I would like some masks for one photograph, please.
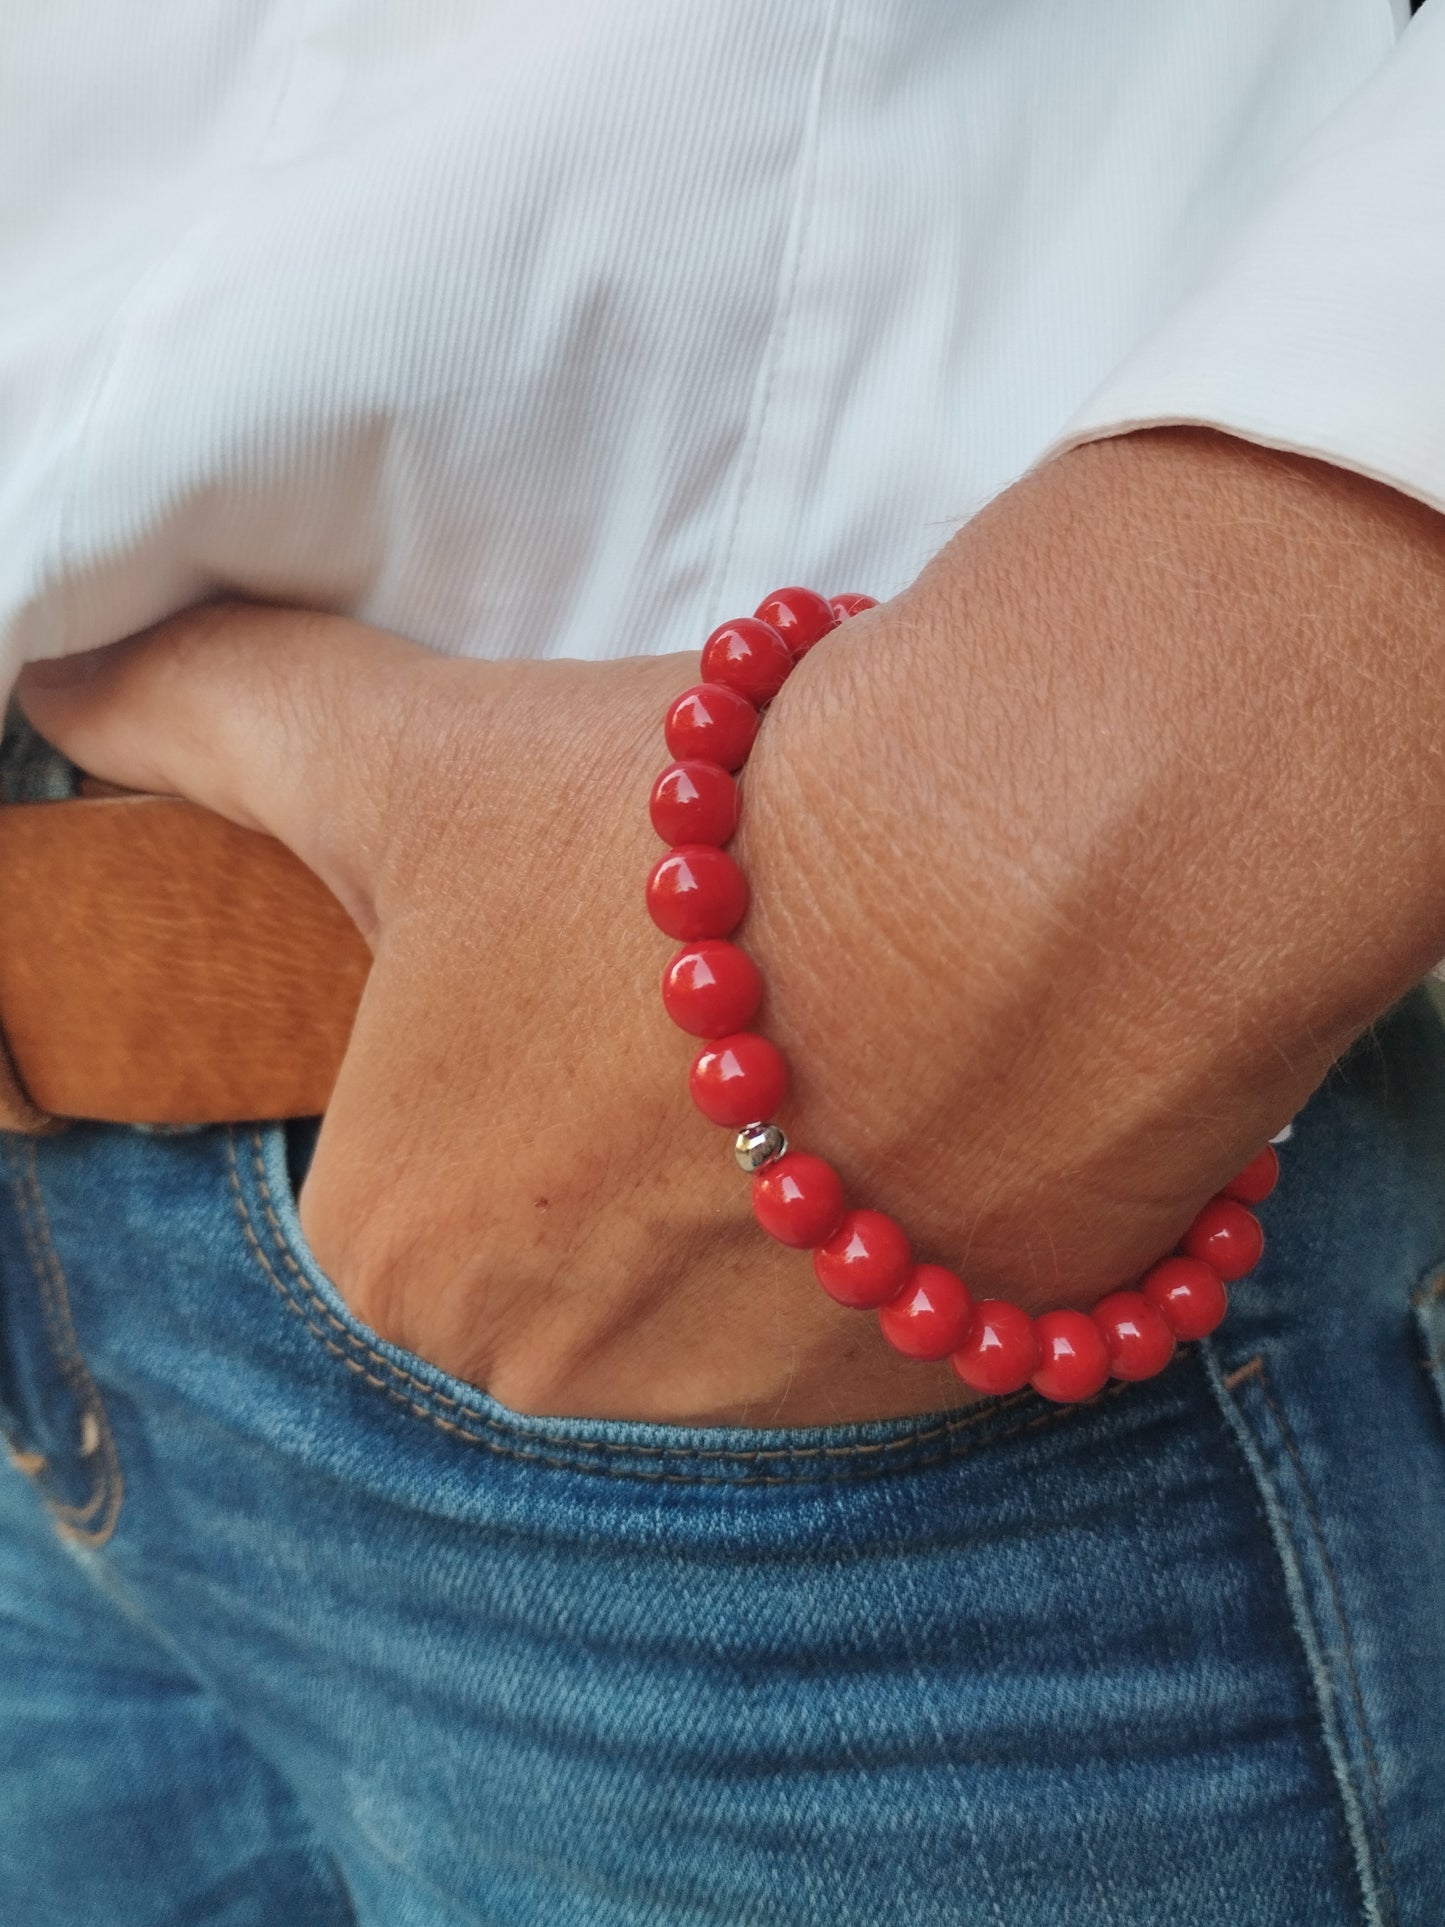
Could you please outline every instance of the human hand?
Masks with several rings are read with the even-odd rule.
[[[1350,676],[1322,703],[1318,677],[1282,658],[1274,691],[1236,692],[1256,636],[1290,634],[1289,582],[1339,530],[1300,530],[1297,474],[1256,474],[1252,451],[1184,450],[1141,442],[1060,462],[973,523],[905,597],[827,640],[774,703],[747,774],[743,852],[758,904],[743,933],[773,987],[762,1021],[792,1056],[796,1138],[838,1162],[856,1196],[900,1214],[922,1254],[959,1264],[977,1288],[1030,1303],[1086,1303],[1166,1249],[1198,1204],[1299,1104],[1337,1051],[1445,939],[1421,865],[1391,890],[1355,886],[1359,838],[1340,824],[1339,788],[1389,836],[1389,787],[1334,740],[1361,719]],[[687,1049],[657,1010],[656,973],[668,949],[639,910],[640,880],[657,849],[643,810],[667,700],[696,674],[693,657],[591,665],[451,663],[342,619],[236,605],[193,612],[95,658],[84,680],[26,679],[23,700],[37,724],[88,769],[132,787],[174,790],[281,837],[331,885],[373,944],[376,963],[301,1205],[312,1249],[362,1319],[518,1409],[707,1422],[804,1423],[937,1408],[960,1395],[947,1372],[892,1359],[868,1323],[817,1292],[804,1261],[761,1237],[719,1134],[692,1113],[681,1087]],[[1290,552],[1265,503],[1301,548],[1273,584],[1252,577],[1255,550]],[[1424,766],[1398,808],[1400,849],[1420,840]],[[1328,607],[1370,611],[1369,593],[1346,584]],[[1407,514],[1395,558],[1429,543]]]
[[[683,1076],[691,1045],[665,1022],[656,990],[669,945],[645,917],[641,881],[660,849],[645,814],[666,704],[697,675],[695,656],[591,663],[492,664],[451,661],[346,619],[239,603],[200,607],[110,649],[28,674],[23,698],[33,717],[87,769],[128,788],[177,793],[285,841],[342,901],[373,948],[373,969],[298,1207],[310,1248],[360,1319],[390,1340],[526,1411],[768,1423],[938,1406],[961,1394],[945,1365],[919,1372],[813,1287],[803,1260],[772,1247],[755,1226],[726,1140],[690,1107]]]

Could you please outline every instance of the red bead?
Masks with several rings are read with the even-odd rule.
[[[876,599],[864,594],[856,593],[845,593],[831,598],[830,606],[834,615],[840,623],[855,615],[878,606]]]
[[[1271,1195],[1277,1183],[1279,1172],[1278,1154],[1272,1144],[1268,1144],[1223,1187],[1222,1196],[1248,1205],[1261,1203]]]
[[[1161,1312],[1176,1337],[1182,1340],[1195,1340],[1207,1336],[1220,1324],[1227,1310],[1227,1296],[1219,1274],[1212,1266],[1197,1258],[1176,1256],[1164,1260],[1152,1267],[1142,1280],[1140,1288],[1145,1298]]]
[[[985,1300],[977,1305],[967,1338],[951,1357],[952,1368],[961,1381],[977,1392],[998,1396],[1018,1391],[1027,1384],[1040,1363],[1040,1353],[1034,1330],[1034,1321],[1021,1308],[1007,1301]]]
[[[669,764],[655,780],[649,802],[651,824],[665,843],[724,845],[735,832],[739,815],[739,794],[732,776],[718,764],[695,759]]]
[[[839,1303],[856,1308],[876,1308],[889,1302],[904,1288],[913,1266],[907,1236],[896,1222],[884,1214],[866,1209],[848,1211],[835,1235],[812,1253],[815,1273],[824,1290]]]
[[[1187,1256],[1205,1261],[1228,1283],[1242,1278],[1257,1265],[1264,1249],[1263,1231],[1254,1215],[1242,1204],[1227,1197],[1216,1197],[1200,1211],[1181,1241],[1181,1249]]]
[[[708,1044],[695,1058],[689,1074],[690,1092],[699,1109],[714,1123],[734,1129],[771,1118],[786,1094],[788,1079],[786,1063],[777,1047],[761,1036],[742,1030]]]
[[[827,599],[806,588],[793,586],[776,590],[755,611],[756,617],[774,628],[781,635],[795,662],[835,627],[839,620]]]
[[[883,1336],[900,1353],[919,1360],[940,1360],[956,1350],[966,1339],[973,1314],[972,1297],[963,1281],[951,1271],[939,1265],[923,1264],[913,1269],[900,1295],[879,1310],[878,1317]]]
[[[1071,1309],[1059,1309],[1042,1314],[1034,1319],[1035,1335],[1042,1361],[1029,1380],[1035,1392],[1055,1402],[1078,1402],[1094,1397],[1108,1381],[1110,1366],[1109,1350],[1101,1331],[1086,1313]]]
[[[662,998],[667,1014],[680,1029],[699,1037],[718,1038],[743,1029],[757,1012],[763,993],[762,977],[751,957],[731,943],[712,938],[690,945],[674,955],[662,975]]]
[[[703,647],[701,667],[705,683],[728,686],[755,706],[762,706],[778,694],[793,666],[793,657],[781,635],[769,624],[754,617],[743,617],[724,624],[714,630]]]
[[[660,856],[648,875],[646,890],[647,908],[656,926],[681,942],[728,935],[742,919],[748,904],[747,882],[732,856],[714,846],[689,843]]]
[[[1104,1339],[1109,1355],[1110,1369],[1114,1378],[1132,1382],[1146,1379],[1160,1372],[1173,1356],[1175,1337],[1162,1311],[1138,1290],[1119,1290],[1109,1294],[1094,1306],[1090,1315]]]
[[[758,1172],[752,1180],[752,1206],[758,1222],[767,1233],[781,1243],[797,1248],[811,1248],[825,1243],[838,1231],[846,1209],[842,1182],[835,1170],[822,1159],[806,1153],[788,1152]]]
[[[701,683],[686,690],[669,706],[664,723],[665,738],[670,754],[678,760],[698,759],[719,764],[726,770],[735,770],[744,763],[755,739],[759,721],[757,710],[746,698],[720,683]]]

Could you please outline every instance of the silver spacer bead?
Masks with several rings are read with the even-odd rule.
[[[745,1126],[737,1133],[734,1144],[735,1161],[743,1172],[752,1174],[783,1155],[787,1149],[787,1140],[781,1128],[774,1123],[756,1122]]]
[[[1292,1138],[1294,1130],[1294,1121],[1292,1120],[1269,1140],[1270,1144],[1276,1146],[1288,1143]]]

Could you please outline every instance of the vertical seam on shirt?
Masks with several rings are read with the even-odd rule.
[[[745,505],[749,496],[772,403],[783,347],[786,342],[815,208],[823,106],[827,80],[840,37],[845,0],[833,0],[826,19],[812,79],[797,168],[797,178],[772,319],[762,351],[744,441],[738,459],[732,503],[708,587],[706,607],[716,612],[722,588],[731,565]]]
[[[1294,1627],[1301,1643],[1321,1725],[1323,1741],[1341,1803],[1367,1919],[1372,1927],[1396,1927],[1398,1912],[1393,1889],[1393,1875],[1373,1744],[1365,1722],[1363,1700],[1337,1581],[1296,1448],[1276,1401],[1270,1396],[1264,1361],[1247,1375],[1258,1387],[1301,1483],[1303,1501],[1325,1570],[1343,1645],[1350,1690],[1366,1753],[1366,1768],[1378,1813],[1375,1827],[1365,1810],[1342,1735],[1337,1690],[1315,1615],[1287,1511],[1245,1413],[1230,1392],[1213,1345],[1201,1346],[1211,1386],[1254,1478],[1280,1563]]]

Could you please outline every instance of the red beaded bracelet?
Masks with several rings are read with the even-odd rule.
[[[961,1277],[938,1263],[915,1263],[904,1229],[882,1212],[848,1206],[841,1178],[825,1160],[790,1147],[772,1116],[787,1095],[788,1067],[774,1043],[747,1028],[762,1002],[763,980],[754,961],[728,939],[747,911],[749,886],[726,846],[737,827],[741,802],[734,776],[747,759],[764,709],[802,657],[844,620],[876,604],[863,594],[828,598],[793,586],[768,596],[752,617],[736,618],[713,631],[702,652],[702,681],[676,697],[665,717],[665,738],[673,760],[656,779],[650,797],[651,824],[670,849],[651,867],[646,890],[649,915],[665,934],[684,943],[662,973],[663,1005],[675,1025],[705,1041],[689,1071],[692,1099],[709,1119],[734,1131],[736,1161],[752,1178],[752,1208],[761,1228],[783,1244],[811,1251],[817,1280],[841,1304],[876,1311],[884,1338],[901,1354],[924,1361],[948,1357],[959,1379],[976,1391],[1000,1396],[1029,1386],[1048,1399],[1073,1402],[1094,1396],[1111,1376],[1135,1382],[1165,1367],[1179,1340],[1198,1340],[1213,1331],[1226,1313],[1226,1286],[1252,1270],[1263,1252],[1263,1231],[1249,1207],[1270,1195],[1279,1173],[1274,1144],[1267,1145],[1194,1219],[1175,1254],[1154,1265],[1133,1289],[1113,1290],[1088,1313],[1062,1308],[1033,1317],[1006,1300],[975,1301]]]

